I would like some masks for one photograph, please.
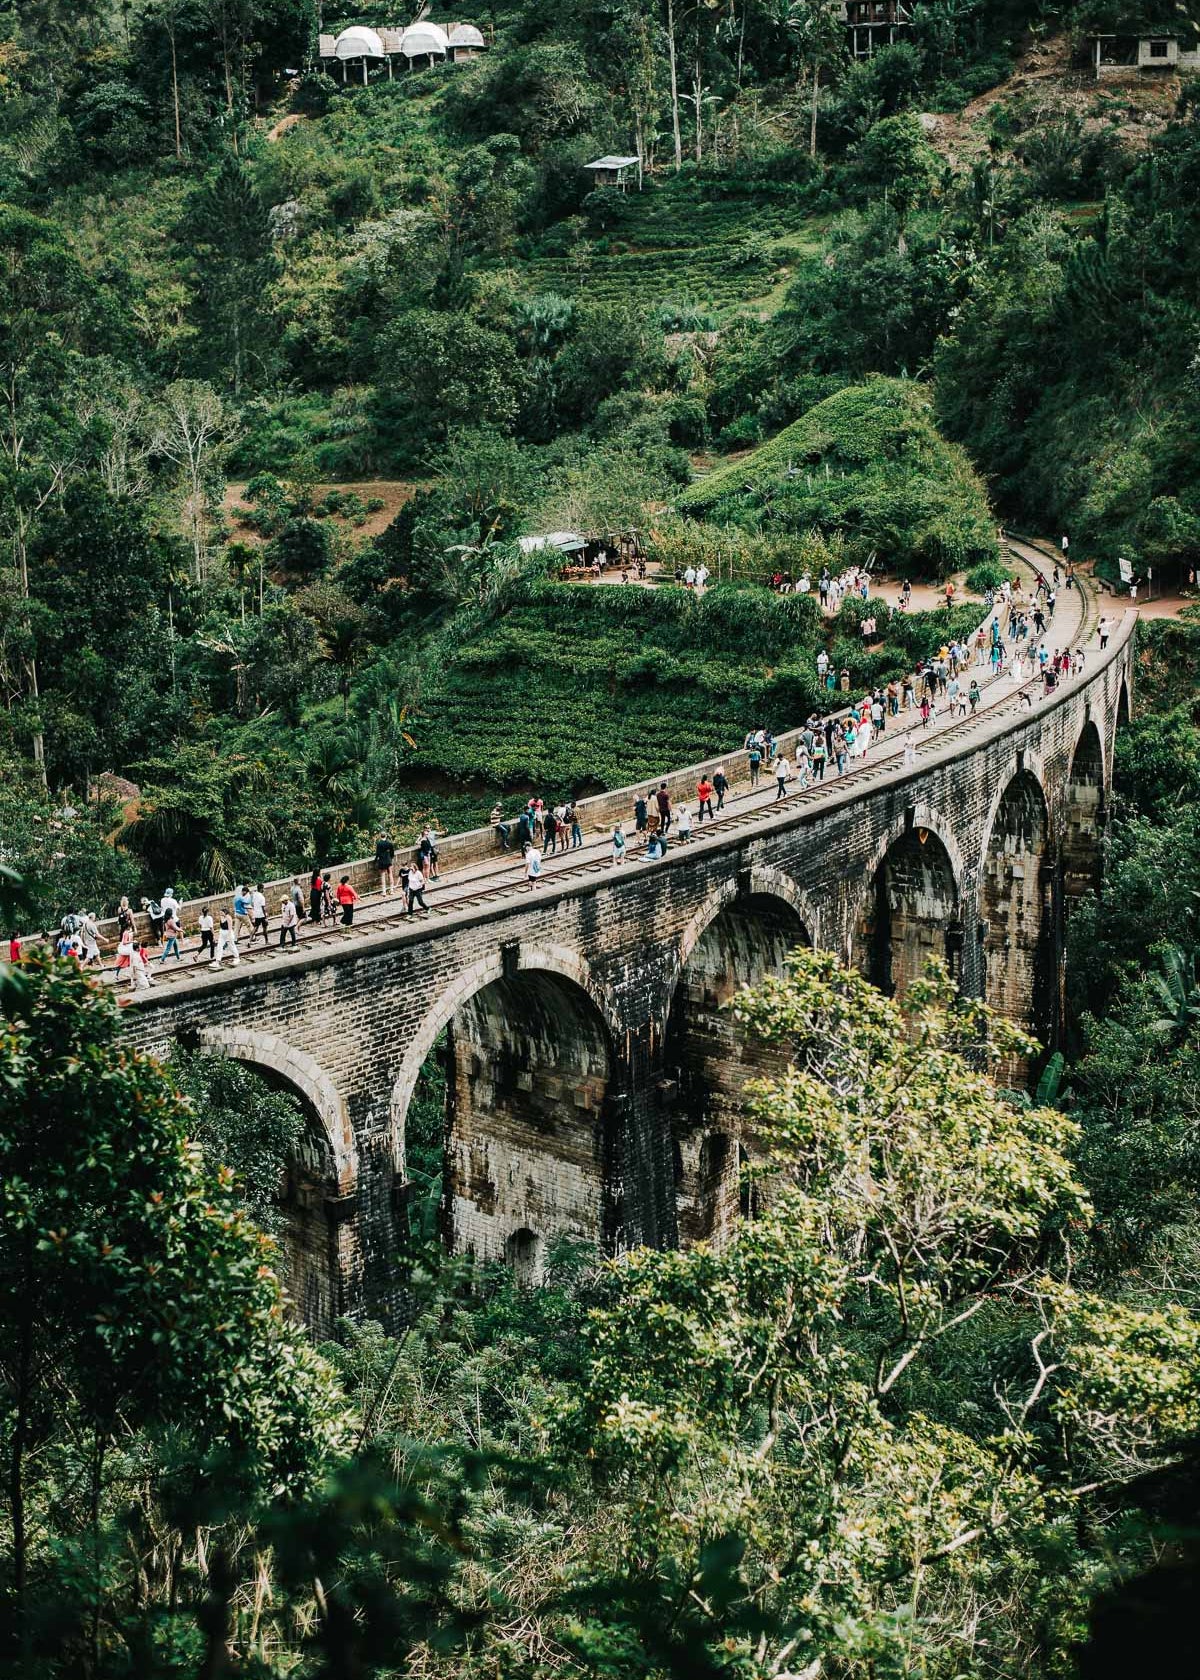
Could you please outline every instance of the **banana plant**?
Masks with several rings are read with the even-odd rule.
[[[1159,971],[1149,974],[1150,985],[1163,1012],[1152,1022],[1152,1030],[1163,1039],[1183,1036],[1200,1016],[1200,980],[1197,969],[1197,950],[1171,944],[1159,952]]]

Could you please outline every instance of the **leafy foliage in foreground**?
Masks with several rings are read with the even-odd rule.
[[[1070,1163],[1079,1127],[1052,1109],[1019,1110],[996,1092],[983,1062],[1027,1043],[980,1004],[961,1002],[938,967],[908,992],[911,1020],[828,954],[805,952],[734,1005],[741,1027],[772,1049],[781,1072],[748,1091],[757,1210],[722,1251],[634,1252],[598,1267],[576,1252],[554,1255],[547,1289],[532,1294],[457,1266],[411,1267],[414,1321],[399,1342],[359,1325],[331,1355],[345,1398],[299,1335],[283,1331],[266,1239],[253,1234],[233,1199],[232,1174],[207,1179],[183,1132],[186,1112],[160,1071],[116,1045],[114,1006],[71,969],[39,962],[6,979],[0,1122],[6,1326],[0,1420],[21,1540],[0,1569],[0,1637],[29,1674],[209,1676],[228,1660],[255,1674],[455,1675],[563,1674],[769,1680],[798,1652],[855,1680],[886,1672],[1002,1679],[1062,1665],[1097,1575],[1137,1564],[1147,1545],[1138,1525],[1104,1531],[1104,1507],[1200,1428],[1200,1322],[1179,1306],[1102,1300],[1072,1283],[1069,1262],[1091,1215]]]

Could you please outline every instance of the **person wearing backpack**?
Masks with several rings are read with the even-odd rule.
[[[165,918],[161,903],[154,899],[142,898],[141,903],[141,909],[148,918],[151,924],[153,943],[161,944],[163,936],[163,929]]]

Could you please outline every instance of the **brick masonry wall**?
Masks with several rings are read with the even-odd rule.
[[[963,983],[975,995],[995,985],[1002,918],[998,898],[985,905],[985,857],[1002,797],[1015,775],[1028,770],[1046,798],[1041,875],[1049,877],[1054,960],[1061,949],[1061,856],[1070,824],[1076,874],[1087,838],[1080,785],[1069,783],[1074,751],[1089,720],[1097,724],[1107,787],[1121,684],[1132,682],[1132,623],[1094,661],[1087,680],[1028,711],[980,724],[962,743],[926,747],[914,769],[886,768],[865,788],[847,788],[818,807],[785,806],[744,828],[672,851],[663,863],[638,862],[420,925],[369,932],[330,949],[292,953],[271,965],[201,977],[182,991],[140,994],[122,1016],[131,1041],[159,1053],[181,1037],[255,1064],[300,1092],[323,1144],[325,1206],[304,1216],[310,1270],[328,1253],[328,1284],[305,1284],[323,1322],[340,1313],[394,1321],[402,1303],[395,1262],[404,1179],[404,1123],[416,1075],[441,1030],[454,1022],[455,1110],[446,1223],[456,1244],[496,1257],[524,1230],[544,1246],[560,1230],[577,1229],[614,1249],[634,1243],[672,1244],[708,1220],[704,1184],[727,1202],[730,1168],[695,1134],[690,1187],[679,1197],[668,1023],[678,984],[705,931],[727,907],[763,894],[791,907],[816,944],[861,963],[877,871],[896,841],[922,827],[946,850],[964,930]],[[689,1031],[701,1042],[716,1029],[701,1016]],[[500,1082],[488,1061],[499,1057],[510,1067]],[[1012,996],[1033,995],[1022,978]],[[1052,1034],[1054,1018],[1034,1025]],[[900,964],[913,953],[902,939]]]

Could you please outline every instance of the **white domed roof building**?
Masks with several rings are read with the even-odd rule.
[[[448,48],[451,61],[458,62],[470,60],[486,50],[487,44],[481,31],[472,24],[450,24],[448,31]]]
[[[414,24],[403,32],[402,51],[410,62],[417,58],[446,58],[449,42],[445,31],[438,25],[427,20]]]
[[[385,55],[381,38],[375,30],[365,26],[349,26],[338,35],[334,44],[334,56],[343,61],[362,59],[383,59]]]
[[[444,26],[424,18],[407,27],[387,26],[377,30],[365,25],[350,25],[336,37],[324,33],[319,36],[318,51],[322,62],[341,62],[342,82],[346,82],[346,65],[351,62],[361,64],[363,85],[368,82],[368,64],[372,61],[386,61],[390,81],[394,59],[401,56],[411,65],[420,60],[428,64],[448,59],[452,63],[467,61],[486,51],[489,44],[481,30],[472,24],[452,22]]]

